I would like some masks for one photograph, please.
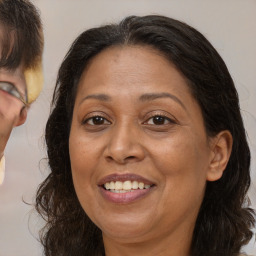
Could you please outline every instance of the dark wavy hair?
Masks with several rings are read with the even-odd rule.
[[[213,182],[207,182],[205,194],[195,226],[190,255],[195,256],[237,256],[242,246],[248,243],[252,236],[250,229],[254,226],[254,211],[249,208],[248,199],[246,195],[250,184],[250,154],[239,106],[238,95],[231,77],[223,60],[214,48],[203,35],[193,28],[186,24],[170,18],[152,15],[140,17],[132,16],[126,18],[118,24],[108,25],[87,30],[80,35],[72,45],[60,68],[52,103],[52,110],[46,126],[46,140],[49,164],[51,172],[38,189],[36,200],[36,208],[40,215],[47,221],[41,232],[41,241],[44,247],[45,256],[105,255],[101,232],[89,218],[83,210],[77,198],[72,180],[69,152],[69,135],[73,109],[79,80],[83,71],[93,57],[109,47],[116,45],[132,45],[149,46],[161,52],[184,76],[191,91],[201,108],[205,126],[208,136],[213,136],[223,130],[229,130],[233,137],[233,147],[229,162],[221,179]]]
[[[0,0],[0,48],[0,68],[15,69],[22,63],[23,63],[25,69],[35,68],[41,60],[44,41],[43,36],[42,25],[39,12],[31,2],[27,0]]]

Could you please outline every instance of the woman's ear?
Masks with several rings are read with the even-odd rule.
[[[209,169],[207,173],[207,180],[210,181],[215,181],[221,178],[226,167],[228,163],[231,153],[232,149],[233,139],[231,134],[228,130],[224,130],[219,133],[213,138],[212,137],[211,146],[211,160]]]
[[[23,124],[24,124],[25,120],[26,122],[27,116],[27,107],[23,107],[20,112],[20,114],[17,122],[15,126],[19,126]]]

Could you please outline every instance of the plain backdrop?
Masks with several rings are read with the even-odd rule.
[[[43,91],[38,100],[34,103],[29,111],[28,119],[25,125],[14,130],[6,151],[6,178],[4,184],[0,188],[0,256],[37,256],[42,255],[42,248],[37,241],[38,231],[43,222],[31,211],[33,207],[28,204],[33,203],[37,186],[48,174],[47,163],[44,159],[46,155],[43,135],[46,121],[50,110],[50,103],[55,82],[57,71],[63,58],[72,42],[78,34],[86,29],[96,26],[121,20],[124,16],[131,15],[161,14],[182,20],[196,28],[206,36],[224,59],[236,84],[240,99],[241,109],[248,135],[252,156],[252,165],[251,170],[253,183],[249,193],[254,209],[256,206],[256,83],[256,0],[126,0],[34,0],[33,2],[40,10],[44,26],[45,39],[44,64],[45,82]],[[253,240],[245,249],[249,254],[256,255],[256,247]]]

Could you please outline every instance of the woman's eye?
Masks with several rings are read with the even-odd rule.
[[[110,122],[105,118],[101,116],[96,116],[86,119],[84,123],[91,125],[103,125],[110,124]]]
[[[157,115],[159,116],[154,116],[147,120],[146,124],[153,125],[163,125],[171,123],[174,123],[171,119],[164,116]]]

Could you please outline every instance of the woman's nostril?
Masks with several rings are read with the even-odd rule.
[[[133,156],[129,156],[125,159],[135,159],[137,157]]]

